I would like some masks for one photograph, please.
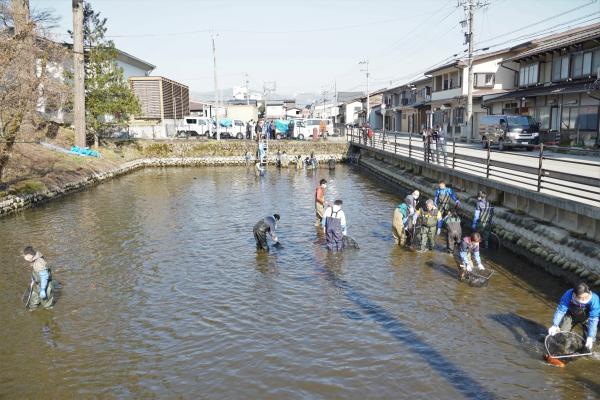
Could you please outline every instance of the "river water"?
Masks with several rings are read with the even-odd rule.
[[[271,170],[261,179],[245,168],[146,169],[102,185],[0,220],[0,398],[65,398],[346,399],[461,399],[509,398],[550,399],[597,398],[600,394],[599,361],[582,359],[561,369],[544,365],[541,338],[549,324],[556,302],[567,286],[513,256],[484,252],[484,264],[497,271],[487,288],[473,288],[457,280],[453,258],[441,252],[422,254],[396,248],[391,237],[391,216],[394,205],[405,195],[348,166],[338,166],[335,171],[304,172]],[[327,199],[343,198],[351,234],[361,245],[360,250],[330,255],[318,241],[313,212],[314,187],[322,176],[330,181]],[[19,299],[29,281],[28,268],[18,253],[28,243],[42,250],[63,287],[54,310],[26,312]],[[284,246],[268,254],[256,254],[251,229],[260,216],[280,212],[279,237]]]

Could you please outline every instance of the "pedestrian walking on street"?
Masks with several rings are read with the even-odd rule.
[[[252,132],[253,128],[253,120],[251,120],[247,122],[246,127],[246,139],[251,139]]]
[[[446,139],[447,137],[447,133],[446,124],[442,124],[438,130],[436,144],[436,161],[439,165],[440,161],[440,154],[443,159],[443,165],[447,167],[447,143]]]

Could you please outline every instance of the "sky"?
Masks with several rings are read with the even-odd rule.
[[[459,22],[465,19],[462,7],[457,7],[458,0],[302,0],[91,0],[92,7],[107,19],[108,35],[120,49],[157,66],[153,74],[173,79],[189,86],[192,92],[206,92],[214,90],[211,32],[215,35],[219,84],[222,88],[244,85],[247,73],[251,89],[262,92],[264,83],[276,81],[276,92],[291,95],[308,92],[366,91],[366,79],[361,60],[369,60],[370,90],[404,84],[428,68],[441,63],[456,54],[465,54],[464,33]],[[488,5],[477,10],[475,17],[475,48],[497,50],[525,40],[529,37],[582,25],[600,22],[600,0],[487,0]],[[72,28],[71,0],[29,0],[33,9],[52,9],[61,20],[56,31],[57,39],[68,40],[66,31]]]

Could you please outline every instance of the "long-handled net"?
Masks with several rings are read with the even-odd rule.
[[[548,335],[545,339],[545,347],[547,354],[547,358],[556,359],[562,359],[585,356],[593,354],[587,350],[584,345],[585,341],[581,336],[573,332],[564,332],[559,332],[554,335]]]

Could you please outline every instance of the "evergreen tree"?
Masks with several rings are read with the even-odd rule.
[[[114,42],[105,38],[107,19],[101,17],[99,12],[95,12],[87,1],[84,6],[84,26],[85,74],[86,128],[89,133],[95,138],[99,135],[110,132],[112,129],[126,125],[131,116],[141,112],[139,100],[131,90],[128,83],[125,79],[122,68],[117,65],[116,60],[118,52],[115,47]]]

